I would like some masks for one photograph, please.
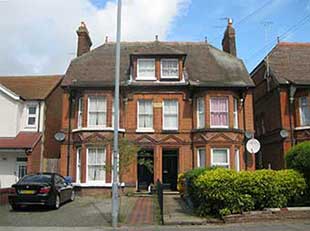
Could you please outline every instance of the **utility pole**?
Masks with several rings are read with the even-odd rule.
[[[118,0],[117,13],[117,29],[115,55],[116,53],[115,60],[115,81],[114,104],[114,129],[113,152],[113,170],[112,193],[112,225],[115,229],[118,224],[119,203],[118,192],[118,159],[119,155],[118,140],[119,122],[118,124],[119,116],[119,90],[120,68],[120,49],[121,27],[121,7],[122,3],[121,0]]]

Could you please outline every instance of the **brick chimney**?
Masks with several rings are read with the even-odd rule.
[[[88,30],[85,23],[83,22],[81,22],[81,23],[77,31],[76,30],[78,37],[77,52],[77,56],[80,56],[85,53],[89,52],[92,45],[91,38],[90,38]]]
[[[232,25],[232,20],[230,17],[228,20],[228,24],[226,29],[224,33],[224,38],[223,36],[222,45],[223,51],[224,51],[231,54],[235,56],[237,55],[236,52],[235,32],[235,30]]]

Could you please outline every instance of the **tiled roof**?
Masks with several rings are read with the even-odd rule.
[[[153,42],[121,42],[121,83],[124,85],[129,78],[130,70],[130,55],[139,54],[184,55],[186,55],[185,68],[189,83],[196,85],[202,85],[214,87],[243,87],[254,86],[245,67],[243,61],[204,42],[162,42],[157,41]],[[107,43],[83,55],[72,60],[61,86],[110,86],[114,84],[115,56],[115,43]]]
[[[299,43],[279,42],[275,47],[269,54],[269,62],[270,70],[274,77],[275,77],[279,84],[287,84],[291,83],[299,85],[310,85],[310,43]]]
[[[16,94],[24,99],[29,100],[44,100],[55,88],[59,84],[62,79],[62,75],[49,75],[45,76],[0,76],[0,84],[4,86]]]
[[[35,146],[39,141],[41,137],[41,133],[35,132],[20,132],[16,137],[10,138],[0,138],[0,149],[31,149],[35,147]]]

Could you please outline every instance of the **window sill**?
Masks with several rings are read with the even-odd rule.
[[[159,79],[164,80],[179,80],[179,76],[161,76],[161,78]]]
[[[303,130],[310,129],[310,126],[302,126],[294,128],[294,130]]]
[[[147,78],[141,77],[136,77],[136,79],[134,80],[139,81],[155,81],[158,79],[155,77],[151,77]]]
[[[77,128],[72,130],[73,134],[74,132],[87,131],[114,131],[114,128],[110,127],[84,127],[82,128]],[[119,132],[125,132],[125,129],[123,128],[119,128]]]
[[[136,129],[136,132],[139,133],[153,133],[156,131],[153,129]]]

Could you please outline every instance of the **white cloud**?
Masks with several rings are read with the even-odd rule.
[[[76,47],[76,30],[81,20],[85,21],[89,30],[95,47],[103,43],[105,36],[108,35],[111,39],[115,39],[116,15],[116,1],[108,0],[105,6],[99,9],[93,5],[89,0],[8,0],[0,2],[0,29],[1,33],[0,40],[0,75],[10,75],[64,73],[71,59],[75,57]],[[158,34],[160,39],[164,40],[172,28],[174,20],[186,10],[190,3],[190,0],[123,0],[122,17],[122,40],[153,40],[155,35]]]

